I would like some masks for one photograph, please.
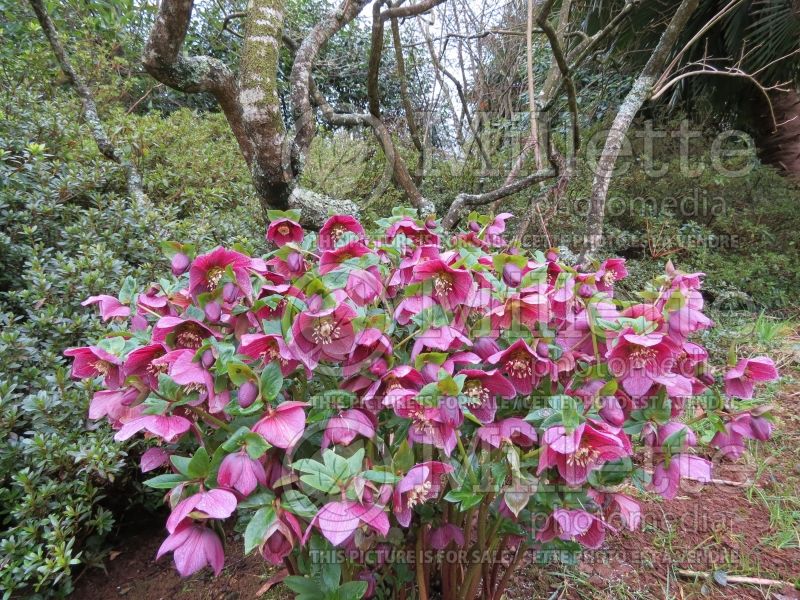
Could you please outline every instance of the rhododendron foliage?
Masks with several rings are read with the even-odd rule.
[[[672,499],[686,493],[684,480],[711,481],[713,459],[732,459],[744,452],[746,439],[765,440],[773,429],[766,410],[752,402],[757,384],[779,376],[767,357],[732,358],[728,369],[714,372],[701,342],[712,321],[702,314],[701,273],[682,274],[672,266],[637,296],[614,289],[628,275],[624,259],[611,259],[582,270],[559,259],[557,251],[527,253],[503,238],[509,214],[470,216],[467,232],[452,234],[400,210],[380,223],[374,236],[353,216],[332,216],[318,234],[303,230],[297,213],[272,213],[264,252],[219,248],[198,255],[190,244],[164,243],[172,274],[121,299],[103,294],[86,299],[110,325],[108,336],[93,345],[64,352],[74,359],[72,375],[100,385],[90,405],[90,418],[107,419],[120,441],[140,434],[151,442],[140,463],[151,487],[163,490],[171,511],[159,555],[170,554],[183,577],[208,566],[217,574],[224,566],[224,521],[240,519],[245,549],[284,569],[278,574],[291,589],[312,598],[390,597],[415,585],[420,596],[499,598],[508,579],[498,575],[504,550],[597,548],[620,528],[637,529],[642,517],[636,497],[648,490]],[[747,399],[751,410],[734,409]]]

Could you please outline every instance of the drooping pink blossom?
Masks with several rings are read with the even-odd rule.
[[[169,443],[173,442],[190,429],[191,422],[184,417],[176,415],[142,415],[124,423],[114,437],[115,441],[123,441],[128,439],[140,431],[144,430],[159,438]]]
[[[544,432],[537,474],[541,474],[547,468],[556,467],[561,477],[571,486],[582,484],[587,480],[589,472],[600,468],[607,462],[629,456],[632,452],[630,441],[622,430],[600,421],[588,420],[571,431],[560,425],[550,427]]]
[[[386,373],[393,358],[391,341],[382,331],[376,328],[366,328],[356,334],[354,349],[343,365],[343,377],[350,377],[363,370],[367,370],[373,375],[379,377]]]
[[[363,239],[365,235],[364,228],[358,220],[349,215],[334,215],[327,220],[319,231],[318,236],[319,250],[328,250],[334,248],[344,241],[349,239],[348,234],[358,239]]]
[[[169,316],[164,316],[157,321],[152,332],[152,343],[162,344],[174,349],[188,349],[195,350],[199,349],[207,338],[220,336],[217,333],[199,321],[192,319],[185,319],[181,317]]]
[[[91,379],[102,376],[106,387],[112,389],[119,387],[122,383],[120,368],[121,362],[120,358],[97,346],[88,346],[84,347],[70,348],[64,351],[64,355],[74,359],[71,373],[74,378],[85,379]]]
[[[286,557],[290,554],[294,547],[302,538],[302,532],[300,524],[294,515],[280,508],[276,508],[276,517],[270,524],[265,533],[265,538],[260,548],[262,556],[270,563],[274,565],[281,565]]]
[[[542,378],[548,375],[554,377],[554,364],[547,356],[542,356],[528,346],[524,339],[519,339],[504,350],[496,353],[487,359],[490,364],[497,365],[500,369],[509,379],[518,392],[523,395],[528,395],[537,387]]]
[[[339,445],[346,446],[353,442],[358,435],[370,440],[375,436],[376,424],[372,416],[365,411],[355,408],[342,411],[329,419],[322,437],[321,447],[326,449],[331,443]]]
[[[459,527],[450,523],[445,523],[440,526],[431,529],[428,535],[428,546],[436,550],[443,550],[451,544],[461,548],[464,544],[464,537],[463,530]]]
[[[284,449],[294,446],[301,438],[305,428],[306,417],[304,409],[310,403],[297,401],[286,401],[274,408],[266,407],[266,414],[252,427],[252,431],[259,434],[272,445]]]
[[[235,251],[219,247],[209,253],[198,256],[193,261],[189,271],[189,294],[195,299],[203,293],[216,291],[227,269],[231,269],[238,292],[249,297],[252,293],[250,274],[252,260],[248,257]]]
[[[318,269],[320,274],[323,275],[333,271],[346,261],[356,258],[360,258],[372,252],[362,241],[355,240],[334,249],[324,251],[320,257]]]
[[[208,565],[212,568],[215,575],[219,575],[224,565],[224,552],[221,540],[215,532],[208,527],[193,523],[191,519],[184,519],[165,540],[159,548],[156,559],[160,558],[168,552],[173,552],[173,557],[177,570],[182,577],[188,577]]]
[[[685,478],[705,483],[711,481],[711,463],[705,459],[689,454],[677,454],[668,459],[670,464],[663,463],[656,465],[650,486],[652,490],[666,499],[672,499],[677,495],[681,478]]]
[[[241,336],[238,352],[253,359],[261,359],[266,363],[277,361],[283,376],[287,377],[299,366],[300,362],[285,341],[282,336],[275,334],[248,333]],[[310,372],[306,373],[310,377]]]
[[[238,502],[235,495],[230,491],[222,489],[211,489],[196,493],[180,501],[173,509],[166,523],[167,529],[170,533],[174,533],[182,522],[191,515],[193,519],[225,519],[231,516],[235,510]]]
[[[263,465],[258,461],[252,458],[243,450],[227,455],[220,464],[217,476],[217,481],[220,486],[225,488],[234,489],[244,496],[247,496],[254,491],[259,484],[266,487],[266,475]]]
[[[446,308],[453,308],[466,302],[472,290],[473,283],[471,275],[467,270],[459,268],[452,268],[440,259],[432,259],[417,265],[414,270],[413,282],[428,282],[431,287],[429,292],[436,301]]]
[[[756,357],[750,359],[744,358],[739,360],[736,365],[727,372],[724,377],[725,385],[725,392],[728,396],[749,399],[753,397],[755,383],[772,381],[778,378],[778,373],[772,360],[766,357]]]
[[[531,447],[537,441],[537,435],[533,427],[528,423],[521,419],[515,417],[511,417],[497,422],[484,425],[478,429],[477,434],[478,438],[485,443],[496,448],[500,448],[505,443],[514,445],[525,448]]]
[[[576,541],[587,548],[596,549],[600,547],[604,541],[606,525],[594,515],[581,509],[570,510],[558,508],[548,517],[542,530],[537,533],[537,539],[542,542],[548,542],[556,538],[566,541]]]
[[[456,428],[461,424],[453,420],[458,417],[463,418],[459,409],[452,412],[447,410],[447,405],[433,407],[420,405],[411,397],[395,404],[394,408],[397,415],[412,420],[408,432],[408,440],[412,443],[428,444],[442,450],[449,457],[457,443]]]
[[[266,239],[274,243],[278,246],[283,246],[289,243],[301,244],[304,236],[303,228],[297,222],[289,218],[286,217],[273,220],[267,228]]]
[[[133,387],[127,387],[109,390],[102,390],[95,392],[89,406],[89,412],[88,414],[90,419],[97,420],[105,416],[112,425],[116,427],[121,425],[120,420],[126,413],[127,409],[134,404],[140,394],[139,390]]]
[[[123,304],[115,297],[108,295],[99,295],[95,296],[91,296],[81,303],[82,306],[87,306],[93,304],[98,304],[101,317],[104,322],[114,318],[126,318],[130,316],[131,310],[129,306]]]
[[[375,504],[364,504],[351,500],[327,502],[313,518],[306,533],[305,538],[309,537],[312,527],[316,526],[327,540],[335,546],[340,546],[349,540],[359,526],[364,525],[383,536],[388,534],[390,527],[389,520],[382,506]]]
[[[152,447],[145,451],[140,458],[140,468],[142,473],[146,473],[168,464],[170,459],[170,455],[167,451],[160,447]]]
[[[303,361],[310,367],[318,360],[342,361],[349,355],[353,348],[355,341],[355,333],[352,321],[356,318],[356,311],[347,304],[341,303],[334,307],[317,310],[309,310],[301,312],[294,321],[292,328],[294,343],[297,347],[299,357],[307,359]]]
[[[672,340],[660,333],[638,334],[629,328],[623,331],[618,338],[616,343],[607,355],[609,369],[620,380],[625,391],[634,397],[641,397],[648,393],[659,377],[669,373],[674,364],[674,360],[678,353],[678,348]]]
[[[512,399],[516,396],[516,388],[496,369],[489,371],[485,371],[474,369],[463,369],[458,373],[466,377],[462,390],[466,408],[482,423],[490,423],[494,418],[497,407],[496,397]]]
[[[399,523],[404,527],[408,527],[412,517],[412,509],[416,506],[439,496],[443,487],[446,476],[453,471],[453,467],[442,462],[430,461],[413,466],[393,490],[393,512]]]

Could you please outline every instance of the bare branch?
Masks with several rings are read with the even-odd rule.
[[[494,202],[519,192],[539,182],[556,176],[556,171],[552,169],[547,169],[542,171],[538,171],[511,183],[481,194],[460,194],[456,197],[442,221],[442,226],[446,229],[453,229],[461,219],[466,208],[480,206]]]
[[[149,201],[143,190],[141,175],[135,165],[128,159],[123,156],[111,141],[107,134],[103,123],[99,116],[93,95],[88,86],[73,68],[68,56],[58,37],[58,33],[44,5],[42,0],[30,0],[31,5],[56,58],[59,65],[76,91],[80,99],[84,118],[89,126],[96,144],[101,154],[106,158],[122,166],[126,173],[127,187],[129,195],[134,203],[140,205],[146,205]]]
[[[354,19],[370,0],[344,0],[342,6],[322,18],[311,30],[298,48],[290,77],[291,98],[293,103],[295,126],[294,151],[299,168],[301,170],[314,135],[315,125],[309,85],[313,66],[318,54],[322,48],[341,28]]]

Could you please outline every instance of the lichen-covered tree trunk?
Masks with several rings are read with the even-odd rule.
[[[595,171],[589,204],[589,209],[582,261],[595,255],[602,242],[606,200],[615,165],[624,140],[636,114],[651,94],[657,78],[664,67],[667,59],[680,34],[691,16],[698,6],[699,0],[682,0],[646,64],[619,108],[608,135]]]

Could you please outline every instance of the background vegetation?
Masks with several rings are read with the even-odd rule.
[[[68,46],[77,69],[90,83],[111,136],[140,169],[151,206],[133,209],[127,198],[123,171],[101,157],[81,116],[78,103],[52,57],[35,19],[23,2],[0,0],[0,389],[0,590],[25,596],[68,593],[76,566],[96,563],[105,553],[104,540],[127,514],[148,509],[148,498],[125,457],[140,450],[114,443],[109,429],[85,419],[91,386],[70,381],[62,350],[100,336],[98,317],[79,305],[88,295],[117,292],[129,276],[146,283],[164,263],[157,243],[177,238],[205,247],[241,243],[255,251],[265,249],[263,216],[248,173],[225,120],[208,98],[170,92],[142,73],[137,61],[148,16],[116,2],[58,2],[57,24],[71,33]],[[744,177],[723,177],[710,168],[694,178],[681,173],[679,141],[670,137],[656,147],[656,161],[669,167],[668,174],[657,179],[644,174],[640,148],[635,148],[628,171],[613,180],[608,211],[608,253],[629,257],[635,289],[669,259],[686,271],[704,271],[713,315],[732,328],[740,327],[741,312],[796,317],[800,272],[800,188],[790,180],[758,162],[755,150],[737,159],[755,164]],[[323,131],[316,139],[304,178],[305,186],[336,197],[347,197],[365,207],[366,220],[387,214],[404,200],[391,185],[384,185],[381,151],[369,134]],[[568,252],[583,233],[591,172],[579,169],[565,196],[545,211],[528,244],[564,246]],[[331,64],[323,83],[339,101],[364,103],[364,64],[345,58],[364,55],[370,32],[356,22],[326,55]],[[423,193],[438,205],[446,205],[463,189],[480,189],[484,180],[477,159],[456,170],[444,151],[426,157],[433,176],[424,178]],[[691,162],[710,164],[709,149],[722,126],[692,113],[657,104],[644,116],[666,131],[677,130],[684,119],[704,136],[692,142]],[[597,83],[580,99],[583,118],[599,129],[607,119],[606,103],[630,80],[630,74],[593,72]],[[207,53],[226,54],[237,42],[236,35],[222,30],[220,13],[212,11],[192,30],[190,41]],[[325,7],[322,3],[297,2],[290,17],[290,29],[304,30]],[[503,210],[523,215],[535,190],[504,203]],[[675,206],[674,198],[706,198],[705,208],[688,213]],[[434,76],[420,67],[413,72],[416,93],[424,93]],[[398,146],[413,165],[416,149],[397,127]],[[385,96],[398,99],[387,76]],[[496,157],[508,157],[510,149],[497,145]],[[499,132],[510,123],[494,123]]]

